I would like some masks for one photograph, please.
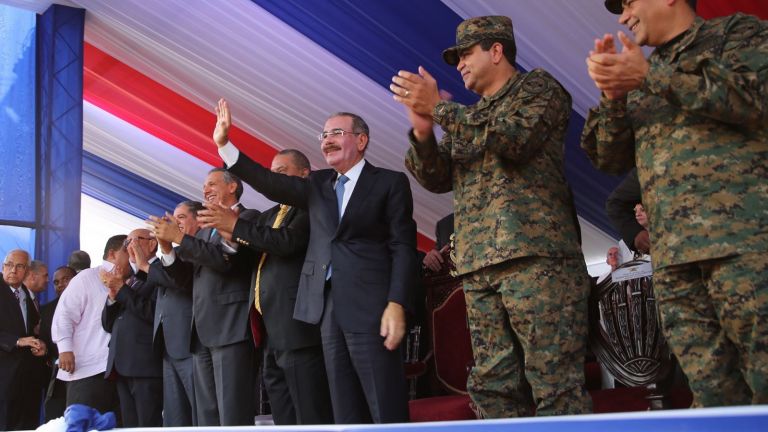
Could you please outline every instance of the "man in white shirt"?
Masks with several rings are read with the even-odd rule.
[[[53,318],[52,329],[52,338],[59,348],[59,370],[57,378],[67,382],[67,406],[77,403],[87,405],[103,412],[117,409],[117,395],[114,381],[105,379],[103,375],[107,366],[110,335],[104,331],[101,321],[102,310],[108,295],[108,289],[103,282],[108,272],[127,278],[130,273],[129,256],[123,244],[127,235],[115,235],[107,241],[103,257],[104,261],[100,267],[85,269],[76,275],[61,296]]]

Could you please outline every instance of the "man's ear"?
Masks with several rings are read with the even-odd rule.
[[[367,134],[363,133],[361,133],[358,137],[358,141],[357,148],[360,153],[364,152],[367,147],[368,141],[369,143],[369,138]]]

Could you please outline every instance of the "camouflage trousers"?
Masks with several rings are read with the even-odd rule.
[[[584,362],[587,334],[587,301],[590,285],[583,258],[567,258],[526,257],[513,260],[468,274],[463,281],[475,364],[470,372],[467,387],[473,401],[486,418],[496,418],[529,416],[534,408],[537,415],[553,415],[591,413],[591,400],[584,389]]]
[[[733,405],[768,404],[768,258],[765,254],[750,253],[737,256],[663,268],[655,271],[653,278],[664,333],[672,350],[677,357],[694,395],[693,406],[702,407]]]

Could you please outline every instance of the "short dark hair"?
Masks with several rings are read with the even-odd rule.
[[[127,239],[127,235],[123,234],[119,234],[121,235],[116,235],[109,238],[105,246],[103,257],[105,261],[108,257],[110,251],[118,251],[123,248],[123,242]]]
[[[46,268],[47,270],[47,265],[43,262],[39,260],[32,260],[29,262],[28,269],[31,273],[32,272],[36,273],[38,271],[42,268]]]
[[[242,182],[239,177],[224,168],[214,168],[209,171],[208,175],[215,172],[219,172],[223,173],[224,180],[226,184],[236,183],[237,185],[235,192],[236,199],[239,200],[243,193],[244,189]]]
[[[64,265],[65,266],[61,266],[55,269],[54,274],[59,271],[61,270],[65,270],[71,273],[71,276],[74,277],[77,273],[77,271],[71,267]]]
[[[197,217],[197,213],[204,208],[203,204],[201,202],[193,200],[186,200],[177,204],[176,208],[184,206],[190,211],[195,218]]]
[[[336,112],[327,118],[344,117],[348,117],[352,118],[353,122],[353,132],[360,133],[364,133],[368,138],[370,143],[370,135],[369,128],[367,124],[362,117],[356,114],[347,112]]]
[[[479,42],[479,44],[483,51],[488,51],[496,43],[500,43],[503,48],[503,53],[505,57],[511,66],[515,67],[516,55],[516,45],[514,40],[506,39],[486,39]]]
[[[289,155],[293,158],[293,163],[300,169],[304,169],[311,170],[311,165],[308,158],[301,151],[294,149],[285,149],[278,152],[278,155]]]
[[[76,250],[71,253],[68,259],[68,266],[74,269],[78,272],[91,266],[91,259],[88,253],[82,250]]]

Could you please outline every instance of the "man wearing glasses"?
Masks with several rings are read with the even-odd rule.
[[[22,282],[27,274],[29,262],[29,254],[22,250],[12,250],[4,259],[2,276],[0,280],[0,430],[35,429],[39,423],[35,421],[30,422],[30,409],[39,408],[39,403],[34,407],[29,406],[30,395],[25,392],[36,390],[27,384],[35,379],[33,375],[38,372],[34,367],[33,356],[39,357],[45,355],[47,351],[45,344],[34,336],[34,329],[39,321],[39,315],[33,303],[29,292]]]
[[[123,243],[128,252],[133,276],[126,280],[119,277],[107,278],[109,293],[102,314],[102,326],[111,336],[105,377],[115,374],[117,378],[117,387],[121,409],[123,427],[158,427],[162,425],[162,361],[159,353],[154,350],[152,344],[154,312],[151,301],[155,294],[156,284],[147,281],[147,273],[136,267],[136,255],[141,254],[142,262],[146,258],[151,266],[162,267],[156,255],[158,244],[147,229],[134,229]]]
[[[368,126],[360,116],[350,113],[336,113],[329,117],[319,137],[321,151],[330,169],[314,171],[306,178],[275,173],[254,162],[235,148],[228,138],[231,118],[227,103],[222,98],[217,107],[218,120],[213,136],[222,158],[230,170],[240,176],[255,189],[274,201],[307,210],[310,218],[310,238],[298,288],[293,318],[321,326],[321,336],[335,423],[408,422],[407,394],[400,345],[405,332],[405,310],[409,309],[416,272],[416,225],[412,218],[412,198],[408,180],[403,173],[375,167],[363,158],[370,139]]]
[[[106,242],[102,266],[83,270],[74,277],[60,297],[53,319],[51,332],[53,341],[59,348],[59,364],[58,379],[67,382],[66,406],[77,403],[87,405],[102,412],[115,410],[118,406],[117,394],[114,381],[105,379],[104,374],[107,367],[110,336],[102,327],[101,318],[104,305],[109,293],[106,281],[109,276],[124,280],[130,276],[131,270],[128,253],[124,246],[127,235],[115,235]]]

